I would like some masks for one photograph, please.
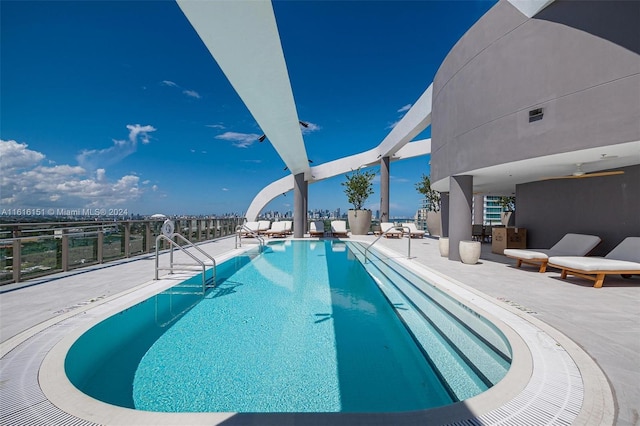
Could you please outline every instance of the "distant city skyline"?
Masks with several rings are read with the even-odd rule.
[[[145,214],[124,209],[113,209],[113,212],[105,212],[101,209],[87,208],[72,209],[66,208],[51,208],[47,209],[31,208],[20,208],[16,209],[0,208],[0,223],[4,220],[33,222],[39,219],[54,220],[62,219],[77,220],[117,220],[150,218],[152,214]],[[307,217],[311,219],[321,219],[346,218],[348,210],[336,209],[316,209],[307,211]],[[198,214],[179,213],[171,214],[154,213],[153,215],[161,214],[167,217],[243,217],[242,213],[234,212]],[[293,210],[284,211],[266,210],[259,217],[274,220],[293,217]],[[419,208],[416,208],[416,212],[409,216],[392,216],[391,219],[398,218],[412,218],[416,215]],[[374,210],[372,215],[375,220],[380,219],[380,210]]]
[[[68,2],[55,0],[43,2],[2,1],[0,81],[2,96],[0,139],[0,209],[123,209],[142,214],[244,214],[252,200],[264,186],[287,175],[282,161],[268,141],[257,141],[263,133],[174,1]],[[310,125],[302,129],[308,156],[316,165],[364,151],[378,145],[428,86],[448,52],[472,24],[496,2],[492,0],[471,1],[303,1],[275,1],[273,5],[299,117]],[[420,195],[413,187],[423,173],[429,174],[428,156],[390,164],[390,215],[411,216],[420,205]],[[341,184],[343,175],[309,186],[308,208],[349,209]],[[274,199],[264,210],[286,211],[293,208],[292,192]],[[379,209],[379,175],[365,208]],[[415,139],[430,138],[429,128]]]

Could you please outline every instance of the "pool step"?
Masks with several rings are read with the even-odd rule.
[[[505,375],[510,363],[509,348],[504,340],[490,323],[468,308],[438,290],[433,286],[395,262],[375,252],[368,252],[368,262],[364,261],[364,245],[349,242],[351,250],[377,282],[383,292],[416,341],[424,348],[425,357],[442,375],[442,379],[446,382],[457,399],[461,400],[479,393],[496,383]],[[446,377],[452,375],[468,378],[449,383]]]
[[[398,279],[398,281],[393,280],[394,283],[402,284],[402,289],[408,289],[422,298],[427,298],[433,301],[439,312],[454,318],[457,329],[464,330],[463,336],[471,336],[482,348],[495,353],[508,365],[511,361],[510,349],[505,337],[500,333],[494,325],[466,306],[442,292],[422,278],[393,260],[376,253],[377,263],[379,269],[392,279]],[[500,377],[505,373],[499,372]]]

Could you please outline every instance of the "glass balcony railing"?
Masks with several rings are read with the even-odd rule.
[[[79,222],[11,223],[0,223],[0,285],[18,282],[45,275],[87,266],[154,252],[157,236],[161,234],[163,220],[129,220],[131,221],[103,222],[93,221]],[[244,222],[244,218],[220,218],[175,219],[175,231],[195,243],[234,235],[237,226]]]

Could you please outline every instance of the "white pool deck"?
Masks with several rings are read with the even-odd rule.
[[[514,366],[505,379],[488,392],[456,405],[455,409],[393,414],[285,414],[176,414],[148,413],[109,406],[79,393],[65,379],[61,366],[65,344],[89,324],[174,282],[170,277],[154,282],[154,261],[152,255],[94,266],[1,287],[0,299],[0,424],[72,424],[79,425],[102,424],[293,424],[380,424],[537,424],[635,425],[640,423],[640,281],[637,275],[630,280],[608,276],[602,289],[593,288],[591,281],[575,278],[561,280],[559,271],[551,269],[542,275],[533,267],[515,268],[515,261],[492,253],[485,243],[479,264],[468,265],[440,257],[436,238],[411,239],[411,258],[407,259],[408,239],[381,239],[376,245],[406,265],[427,276],[439,286],[500,323],[514,339]],[[235,253],[233,237],[199,245],[219,261]],[[374,236],[352,237],[348,240],[372,241]],[[243,247],[255,246],[255,241],[243,239]]]

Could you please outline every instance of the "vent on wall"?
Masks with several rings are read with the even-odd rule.
[[[537,109],[530,110],[529,113],[529,123],[541,120],[543,117],[543,108],[535,108]]]

